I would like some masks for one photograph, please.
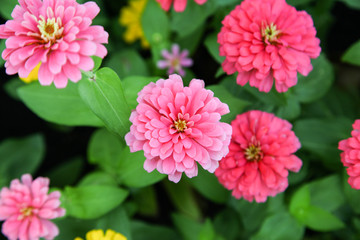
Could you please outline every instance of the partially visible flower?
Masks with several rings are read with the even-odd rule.
[[[187,4],[187,0],[157,0],[157,2],[159,2],[161,6],[165,11],[169,11],[170,8],[173,3],[174,3],[174,10],[177,12],[183,12],[185,9]],[[207,0],[194,0],[197,4],[201,5],[207,2]]]
[[[158,68],[163,69],[169,68],[168,69],[167,74],[171,74],[175,72],[180,74],[181,76],[185,76],[185,72],[182,67],[188,67],[192,66],[193,62],[192,59],[188,58],[187,57],[189,53],[186,49],[180,52],[180,49],[178,44],[173,44],[172,47],[171,52],[167,51],[166,49],[162,50],[162,52],[161,53],[165,60],[159,60],[157,64]]]
[[[183,82],[180,76],[175,74],[169,76],[168,80],[160,79],[155,83],[151,83],[146,86],[139,92],[137,100],[139,104],[129,117],[132,124],[130,131],[125,137],[126,142],[132,152],[143,150],[146,158],[144,165],[146,171],[151,172],[155,169],[164,174],[168,174],[169,181],[178,182],[184,172],[190,178],[196,176],[198,172],[197,163],[210,172],[214,172],[219,165],[218,161],[227,154],[231,136],[231,125],[219,121],[222,115],[229,113],[229,107],[214,96],[213,92],[205,89],[203,80],[193,79],[190,83],[189,87],[184,87]]]
[[[121,10],[119,19],[119,23],[127,28],[123,36],[126,43],[131,43],[135,42],[138,38],[141,42],[141,46],[144,48],[149,48],[149,43],[145,38],[141,22],[141,18],[145,7],[147,2],[147,0],[130,0],[129,2],[129,6],[123,7]]]
[[[356,120],[353,125],[353,130],[351,133],[351,137],[347,139],[340,141],[338,146],[339,150],[344,151],[340,154],[341,158],[341,161],[346,168],[347,172],[349,176],[348,182],[352,188],[356,189],[360,189],[360,120]]]
[[[57,226],[48,219],[52,219],[64,216],[66,210],[60,207],[60,191],[55,191],[48,194],[49,188],[49,178],[39,177],[33,180],[30,174],[23,174],[20,182],[17,178],[10,183],[10,188],[4,187],[0,193],[0,220],[5,220],[2,226],[2,233],[10,240],[39,240],[39,238],[44,238],[48,240],[54,239],[59,233]]]
[[[95,230],[89,231],[86,235],[86,236],[85,240],[123,240],[127,240],[127,238],[123,235],[112,230],[108,229],[105,234],[105,236],[103,230]],[[84,240],[83,238],[78,237],[73,240]]]
[[[302,162],[298,157],[293,154],[300,148],[300,142],[291,129],[292,125],[287,121],[279,118],[270,113],[254,110],[239,115],[231,123],[233,130],[231,142],[229,148],[229,154],[220,161],[220,165],[215,174],[222,185],[226,188],[232,191],[233,196],[238,199],[242,197],[249,201],[265,202],[268,196],[274,196],[279,193],[284,191],[288,185],[288,170],[298,172],[302,166]]]
[[[28,77],[32,70],[41,62],[38,74],[39,84],[46,85],[50,85],[53,81],[57,88],[65,88],[69,79],[77,83],[81,78],[81,70],[88,71],[93,68],[94,63],[91,57],[93,54],[102,58],[107,54],[107,49],[102,45],[108,41],[108,33],[100,26],[91,26],[92,20],[100,11],[99,7],[93,2],[88,2],[84,4],[79,4],[74,0],[55,1],[53,0],[19,0],[20,5],[17,5],[12,12],[13,20],[9,20],[4,24],[0,26],[0,38],[6,39],[6,48],[1,55],[6,61],[5,65],[7,74],[13,74],[18,73],[21,79]]]
[[[237,78],[237,83],[243,87],[248,81],[251,87],[253,86],[264,92],[270,92],[274,81],[277,92],[284,92],[297,83],[297,73],[307,76],[312,69],[310,58],[317,58],[322,50],[319,45],[320,41],[316,36],[316,33],[311,16],[304,11],[298,11],[283,0],[245,0],[240,4],[222,21],[223,26],[218,36],[218,42],[220,45],[220,55],[226,57],[222,65],[224,71],[228,74],[238,73]]]
[[[39,80],[38,79],[38,73],[41,63],[39,63],[30,73],[28,76],[29,77],[23,78],[20,77],[20,78],[23,82],[28,83],[35,81]]]

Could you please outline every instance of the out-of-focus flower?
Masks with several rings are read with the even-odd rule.
[[[185,9],[187,4],[187,0],[157,0],[157,2],[159,2],[161,6],[165,11],[169,11],[170,8],[173,3],[174,3],[174,10],[177,12],[183,12]],[[197,4],[201,5],[207,2],[207,0],[194,0]]]
[[[275,87],[278,92],[284,92],[297,83],[297,71],[306,77],[312,69],[310,58],[317,58],[322,50],[319,45],[320,41],[316,36],[316,33],[311,16],[304,11],[298,11],[283,0],[245,0],[240,4],[222,21],[223,26],[218,36],[218,42],[220,45],[220,55],[226,57],[222,65],[224,71],[228,74],[232,74],[238,71],[237,80],[237,84],[244,86],[248,81],[251,86],[257,87],[260,91],[269,92],[275,79]]]
[[[143,29],[141,23],[141,18],[145,7],[147,2],[147,0],[130,0],[129,2],[129,6],[124,7],[121,9],[119,21],[121,25],[126,27],[127,28],[123,36],[126,43],[131,43],[135,42],[138,38],[141,42],[141,46],[144,48],[148,48],[149,44],[144,35]]]
[[[296,172],[299,171],[302,165],[302,161],[293,154],[300,148],[300,142],[291,129],[292,125],[287,121],[279,118],[269,113],[254,110],[239,115],[231,123],[233,130],[231,142],[229,148],[229,154],[220,161],[220,165],[215,174],[222,185],[226,188],[232,191],[232,195],[238,199],[242,197],[249,201],[265,202],[268,196],[274,196],[279,193],[284,191],[288,185],[288,170]]]
[[[28,83],[35,81],[39,80],[38,79],[38,73],[41,63],[39,63],[30,73],[28,76],[29,77],[23,78],[20,77],[20,78],[23,82]]]
[[[360,120],[356,120],[353,125],[353,130],[351,133],[351,137],[347,139],[340,141],[338,148],[343,151],[340,155],[341,157],[341,161],[346,168],[347,166],[347,172],[349,176],[348,182],[352,188],[356,189],[360,189]]]
[[[79,4],[74,0],[55,1],[53,0],[19,0],[20,5],[17,5],[12,12],[13,20],[9,20],[4,24],[0,26],[0,38],[6,39],[6,48],[1,55],[6,61],[5,65],[7,74],[13,74],[18,73],[21,78],[26,78],[37,65],[41,62],[38,74],[39,84],[46,85],[50,85],[53,81],[57,88],[65,88],[69,79],[77,83],[81,78],[81,70],[88,71],[93,68],[94,62],[90,56],[95,55],[103,58],[107,53],[107,49],[102,45],[108,41],[108,33],[100,26],[91,26],[92,20],[100,11],[99,7],[93,2],[88,2],[84,4]]]
[[[127,238],[123,235],[112,230],[108,229],[105,234],[105,236],[103,230],[95,230],[89,231],[86,235],[86,236],[85,240],[127,240]],[[83,240],[82,238],[78,237],[74,239],[77,240]]]
[[[59,231],[56,225],[48,220],[64,216],[66,210],[60,207],[60,191],[55,191],[48,194],[49,188],[49,178],[38,177],[34,181],[29,173],[21,176],[21,182],[17,179],[13,180],[10,185],[10,188],[4,187],[0,193],[0,220],[5,220],[2,226],[2,232],[10,240],[39,240],[39,238],[52,239],[58,235]]]
[[[197,163],[210,172],[214,172],[219,165],[218,161],[222,159],[229,151],[228,146],[230,142],[231,134],[231,125],[219,121],[221,116],[229,112],[229,108],[217,98],[213,96],[213,92],[205,89],[203,80],[193,79],[190,83],[189,87],[184,87],[183,82],[180,76],[175,74],[169,76],[168,80],[160,79],[155,83],[151,83],[146,86],[139,92],[137,100],[139,104],[130,116],[130,121],[133,123],[125,139],[132,152],[143,150],[146,158],[144,165],[145,170],[150,172],[156,169],[161,173],[168,174],[169,180],[175,182],[179,181],[183,172],[190,178],[196,176],[198,172]]]
[[[161,51],[161,53],[165,60],[159,60],[157,64],[158,68],[163,69],[169,68],[168,69],[167,74],[171,74],[175,72],[180,74],[181,76],[185,76],[185,72],[182,67],[188,67],[192,66],[193,62],[192,59],[188,58],[187,57],[189,53],[186,49],[180,52],[180,49],[178,44],[173,44],[172,47],[172,51],[170,52],[165,49]]]

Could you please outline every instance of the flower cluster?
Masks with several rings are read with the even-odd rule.
[[[39,177],[33,180],[30,174],[24,174],[21,178],[20,182],[17,178],[11,182],[10,188],[4,187],[0,193],[0,220],[5,220],[2,226],[2,232],[10,240],[39,240],[39,238],[52,239],[58,235],[59,231],[56,225],[48,220],[60,217],[65,216],[65,210],[60,207],[60,192],[55,191],[48,194],[49,188],[49,179],[47,178]]]
[[[228,152],[228,147],[232,131],[230,125],[219,121],[221,116],[229,112],[228,106],[215,97],[211,91],[204,89],[204,84],[203,80],[193,79],[188,87],[184,87],[181,77],[177,75],[170,75],[168,80],[161,79],[144,87],[138,94],[138,105],[131,115],[130,120],[133,124],[125,138],[132,152],[143,150],[146,158],[144,165],[145,170],[150,172],[156,169],[161,173],[169,175],[169,180],[176,182],[179,181],[183,172],[190,178],[196,176],[198,172],[197,163],[210,172],[214,172],[220,163],[218,163]]]
[[[253,86],[264,92],[269,92],[273,85],[274,79],[277,92],[284,92],[297,83],[297,74],[298,72],[305,76],[313,69],[309,58],[315,58],[319,56],[321,49],[319,46],[320,40],[315,37],[316,33],[311,16],[304,11],[298,11],[283,0],[245,0],[240,4],[222,21],[223,26],[218,36],[218,41],[220,45],[220,55],[226,57],[222,65],[224,71],[228,74],[238,73],[237,78],[237,83],[243,86],[248,82]]]
[[[360,189],[360,120],[356,120],[353,125],[353,130],[351,133],[351,137],[347,139],[340,141],[338,148],[343,151],[340,156],[341,156],[341,161],[346,168],[347,166],[347,172],[349,176],[348,182],[352,188],[356,189]]]
[[[92,20],[100,11],[99,7],[93,2],[88,2],[84,4],[79,4],[74,0],[55,1],[51,0],[20,0],[19,3],[12,12],[13,20],[9,20],[4,24],[0,26],[0,38],[7,39],[6,44],[6,48],[1,55],[6,61],[5,65],[7,74],[13,74],[18,73],[21,78],[27,78],[31,71],[40,63],[41,63],[38,73],[39,82],[43,85],[50,85],[53,81],[57,88],[65,88],[69,79],[77,83],[81,78],[81,70],[88,71],[93,68],[94,62],[90,56],[96,55],[102,58],[107,54],[107,50],[102,44],[107,43],[108,39],[108,34],[102,26],[91,26]]]
[[[302,161],[293,154],[300,148],[300,142],[291,129],[291,124],[285,120],[279,118],[270,113],[254,110],[239,115],[231,123],[233,131],[231,142],[229,148],[229,154],[220,161],[220,165],[215,174],[219,180],[227,189],[232,190],[232,195],[237,198],[244,198],[249,201],[265,202],[268,196],[274,196],[278,193],[284,191],[288,185],[288,170],[298,172],[302,165]]]

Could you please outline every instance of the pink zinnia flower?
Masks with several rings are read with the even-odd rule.
[[[58,235],[59,231],[56,225],[48,220],[64,216],[65,210],[59,207],[60,205],[60,191],[55,191],[49,194],[49,178],[38,177],[33,181],[30,174],[24,174],[21,178],[21,182],[17,179],[13,180],[10,185],[10,189],[6,187],[3,188],[0,193],[0,220],[5,220],[2,226],[2,232],[10,240],[39,240],[39,238],[45,238],[46,240],[50,240]]]
[[[81,79],[81,70],[88,71],[92,69],[94,65],[93,61],[90,56],[95,55],[103,58],[107,54],[107,50],[102,44],[108,42],[108,33],[100,26],[90,26],[94,17],[99,13],[100,9],[94,2],[90,2],[83,4],[79,4],[74,0],[19,0],[20,5],[16,6],[12,13],[13,20],[9,20],[4,24],[0,26],[0,38],[7,39],[6,44],[6,48],[1,55],[6,61],[5,65],[7,74],[13,74],[18,73],[21,78],[26,78],[35,67],[41,62],[41,66],[38,75],[39,82],[43,85],[50,85],[53,81],[57,88],[65,88],[69,79],[75,83]]]
[[[161,6],[165,11],[169,11],[170,8],[173,2],[174,2],[174,10],[177,12],[183,12],[185,9],[187,4],[187,0],[157,0],[157,2],[159,2]],[[207,2],[207,0],[194,0],[197,4],[201,5]]]
[[[256,202],[265,202],[268,196],[274,196],[278,193],[282,192],[288,187],[288,170],[298,172],[302,165],[302,161],[293,154],[300,148],[300,142],[291,129],[292,125],[287,121],[279,118],[269,113],[254,110],[239,115],[231,123],[233,130],[231,142],[229,148],[229,154],[220,161],[220,167],[214,172],[218,179],[227,189],[232,190],[232,195],[238,199],[242,197],[249,201],[253,201],[254,197]]]
[[[311,16],[304,11],[298,11],[283,0],[245,0],[240,4],[222,21],[223,26],[218,36],[218,42],[220,45],[220,55],[226,57],[222,65],[224,71],[228,74],[232,74],[238,72],[237,79],[237,83],[243,87],[248,81],[251,86],[257,87],[260,91],[269,92],[273,84],[273,79],[275,79],[275,87],[278,92],[284,92],[297,83],[297,71],[306,77],[312,69],[310,58],[317,58],[322,50],[319,46],[320,40],[316,37],[316,33]]]
[[[353,125],[353,130],[351,133],[352,137],[346,139],[339,142],[338,149],[344,151],[340,154],[341,158],[341,161],[346,168],[347,166],[347,172],[349,176],[348,182],[352,188],[356,189],[360,189],[360,120],[356,120]]]
[[[196,176],[198,172],[197,162],[205,169],[213,173],[218,166],[218,161],[227,154],[232,131],[230,125],[219,121],[221,116],[229,112],[229,108],[217,98],[213,96],[213,92],[204,88],[204,81],[196,79],[191,80],[189,87],[184,87],[183,82],[180,76],[175,74],[169,76],[168,80],[160,79],[155,83],[151,83],[146,86],[139,92],[137,100],[139,104],[130,116],[130,121],[133,123],[125,139],[132,152],[143,150],[146,158],[144,165],[145,171],[152,172],[155,168],[161,173],[169,175],[169,180],[175,182],[179,181],[183,172],[190,178]]]
[[[187,57],[189,53],[186,49],[180,52],[180,50],[179,45],[173,43],[172,47],[172,51],[171,53],[164,49],[161,53],[165,60],[159,60],[157,64],[158,68],[163,69],[168,68],[167,74],[171,74],[175,72],[178,73],[182,76],[184,76],[185,72],[182,67],[188,67],[192,66],[193,62],[192,59],[188,58]]]

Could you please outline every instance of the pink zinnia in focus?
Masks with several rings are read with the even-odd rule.
[[[157,2],[159,2],[161,6],[165,11],[169,11],[170,8],[173,3],[174,3],[174,10],[177,12],[183,12],[185,9],[187,4],[187,0],[157,0]],[[207,0],[194,0],[197,4],[201,5],[207,2]]]
[[[300,142],[291,129],[292,125],[287,121],[279,118],[270,113],[254,110],[239,115],[231,123],[233,131],[231,142],[229,148],[229,154],[220,161],[220,165],[215,174],[222,185],[232,191],[232,195],[238,199],[242,197],[249,201],[265,202],[268,196],[274,196],[279,193],[284,191],[288,185],[288,170],[298,172],[302,166],[302,162],[298,157],[293,154],[300,148]]]
[[[316,36],[316,29],[314,28],[311,16],[304,11],[298,11],[283,0],[245,0],[240,4],[222,21],[223,26],[218,36],[218,42],[220,45],[220,55],[226,57],[222,65],[224,71],[228,74],[238,73],[237,78],[237,83],[243,87],[248,81],[251,87],[253,86],[264,92],[269,92],[275,79],[275,87],[278,92],[284,92],[297,83],[297,73],[307,76],[312,69],[310,58],[317,58],[321,52],[320,41]]]
[[[185,70],[184,72],[183,67],[188,67],[192,66],[193,62],[192,59],[188,58],[187,57],[189,53],[186,49],[180,52],[180,49],[178,44],[173,44],[172,47],[172,52],[168,52],[165,48],[161,53],[165,60],[159,60],[157,64],[158,68],[163,69],[169,68],[168,69],[167,74],[171,74],[175,72],[180,74],[182,76],[186,75],[185,74]]]
[[[41,66],[38,75],[39,82],[43,85],[50,85],[53,81],[57,88],[65,88],[69,79],[75,83],[81,79],[81,70],[88,71],[93,68],[94,63],[90,56],[95,55],[102,58],[107,54],[107,50],[102,44],[108,42],[108,33],[100,26],[90,26],[94,17],[99,13],[100,9],[94,2],[88,2],[84,4],[79,4],[74,0],[19,0],[19,4],[14,9],[12,13],[13,20],[9,20],[4,24],[0,26],[0,38],[6,39],[6,48],[1,55],[6,62],[5,65],[7,74],[14,74],[18,73],[21,78],[26,78],[35,67],[41,62]]]
[[[21,178],[21,182],[17,179],[13,180],[10,185],[10,188],[4,187],[0,193],[0,220],[5,220],[2,226],[2,232],[10,240],[39,240],[39,238],[44,238],[48,240],[54,239],[59,233],[57,226],[48,219],[52,219],[64,216],[65,210],[59,207],[60,205],[60,191],[55,191],[48,194],[49,188],[49,179],[47,178],[39,177],[33,180],[30,174],[24,174]]]
[[[169,76],[168,80],[160,79],[155,83],[151,83],[146,86],[139,92],[137,100],[139,104],[130,116],[130,121],[133,123],[125,139],[132,152],[143,150],[146,158],[144,165],[145,170],[150,172],[156,169],[161,173],[168,174],[169,180],[175,182],[179,181],[183,172],[190,178],[196,176],[198,172],[197,163],[210,172],[214,172],[220,161],[229,151],[228,145],[229,145],[232,131],[230,125],[219,121],[222,115],[229,113],[229,108],[217,98],[213,96],[213,92],[205,89],[203,80],[193,79],[190,83],[189,87],[184,87],[183,82],[180,76],[175,74]]]
[[[340,141],[338,148],[343,151],[340,155],[341,157],[341,161],[346,168],[347,166],[347,172],[349,176],[348,182],[352,188],[356,189],[360,189],[360,120],[356,120],[353,125],[353,130],[351,133],[351,137],[347,139]]]

